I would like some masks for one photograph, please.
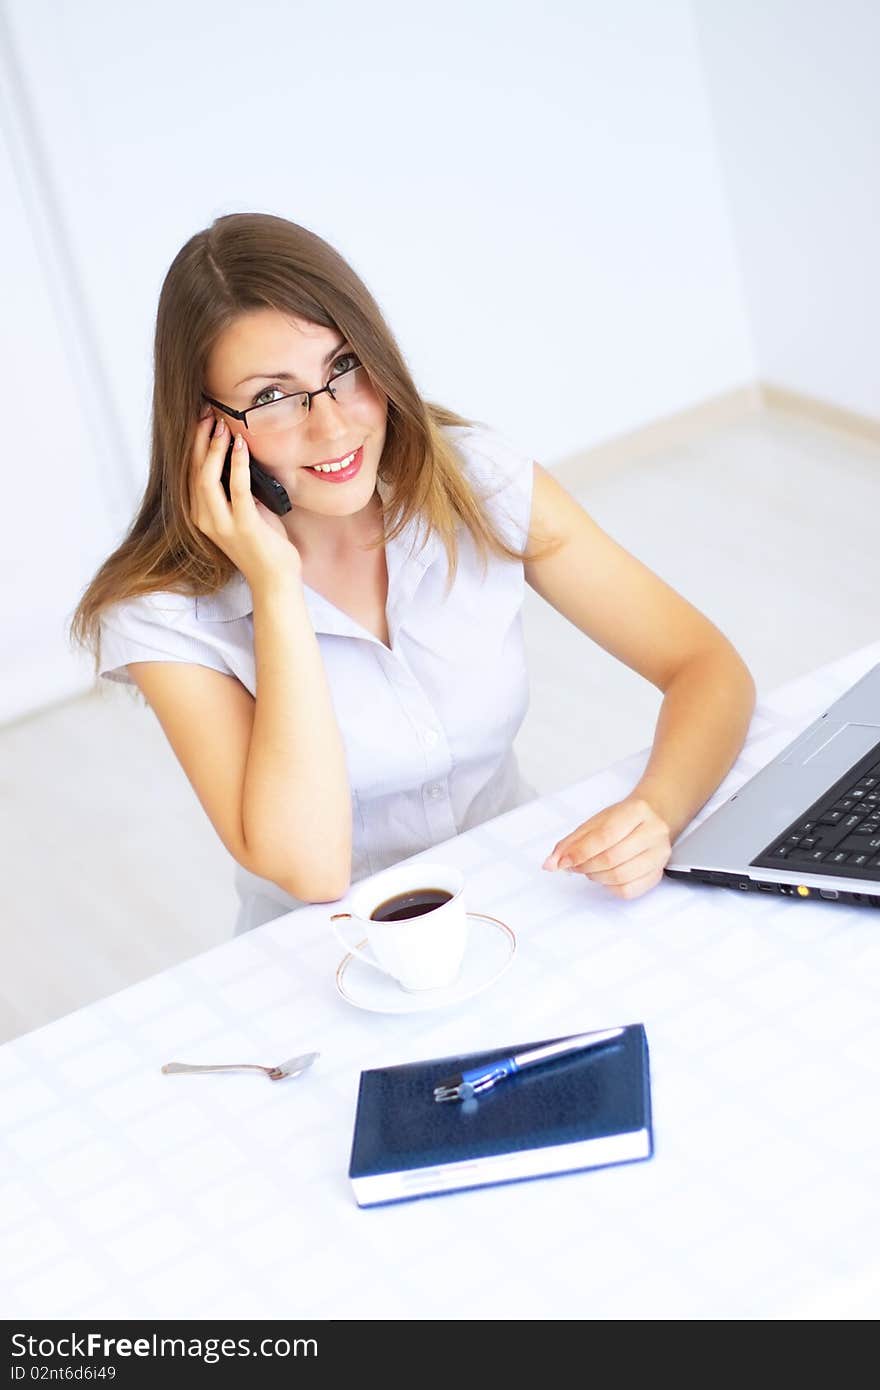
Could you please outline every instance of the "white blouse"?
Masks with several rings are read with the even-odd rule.
[[[448,598],[443,595],[448,572],[443,541],[432,531],[420,550],[425,524],[416,519],[386,545],[388,646],[320,594],[304,584],[307,606],[318,640],[346,756],[352,800],[352,882],[442,842],[537,795],[522,779],[512,745],[527,711],[529,694],[521,615],[524,579],[523,564],[490,556],[485,581],[470,533],[459,525],[459,568]],[[237,677],[252,695],[256,695],[251,592],[238,572],[221,591],[203,598],[160,592],[113,605],[102,618],[100,676],[132,685],[128,662],[167,660],[200,664]],[[534,465],[491,429],[476,427],[446,427],[467,475],[504,538],[520,549],[527,544]],[[235,882],[241,903],[235,930],[242,932],[303,904],[277,886],[236,864]]]

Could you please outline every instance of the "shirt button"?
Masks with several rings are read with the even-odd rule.
[[[433,799],[440,797],[443,793],[443,789],[441,785],[437,784],[434,784],[428,787],[428,795]]]
[[[439,735],[434,729],[428,729],[423,731],[423,738],[426,746],[431,747],[435,746],[439,739]]]

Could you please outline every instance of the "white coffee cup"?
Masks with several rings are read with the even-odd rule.
[[[344,947],[362,961],[395,979],[403,989],[413,992],[444,987],[454,982],[459,973],[467,942],[468,922],[464,899],[464,876],[457,867],[436,863],[415,863],[390,868],[353,885],[349,893],[350,912],[333,913],[330,919],[332,929]],[[374,921],[372,914],[388,901],[431,888],[450,894],[447,900],[421,914],[396,920]],[[347,941],[336,923],[347,918],[367,940],[372,956],[363,949],[363,944]],[[406,902],[402,901],[399,908],[406,910]]]

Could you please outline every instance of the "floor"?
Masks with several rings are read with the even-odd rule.
[[[101,691],[0,729],[0,849],[5,901],[1,924],[0,1041],[4,1041],[229,939],[236,910],[231,859],[221,845],[149,710],[135,703],[125,689],[105,683]],[[878,638],[875,568],[880,447],[777,411],[765,412],[713,429],[688,446],[599,475],[564,476],[565,484],[600,525],[703,611],[738,647],[763,691]],[[528,589],[524,617],[532,686],[531,708],[516,745],[524,775],[541,793],[567,785],[651,742],[660,693],[589,641]]]

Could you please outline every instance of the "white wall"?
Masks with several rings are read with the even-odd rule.
[[[831,48],[838,89],[846,43],[867,83],[866,41],[876,34],[876,14],[850,0],[832,9],[771,0],[772,21],[755,2],[729,7],[695,0],[704,67],[690,0],[552,0],[538,9],[522,0],[456,0],[430,9],[396,0],[318,6],[267,0],[158,0],[143,8],[91,0],[0,0],[7,69],[21,80],[0,110],[17,180],[18,229],[0,228],[7,271],[20,277],[17,318],[7,315],[16,391],[41,385],[47,361],[60,387],[15,444],[31,475],[58,484],[48,531],[23,505],[3,531],[6,564],[32,605],[52,612],[51,633],[132,513],[146,475],[152,332],[160,282],[182,242],[220,213],[250,209],[275,212],[311,226],[345,253],[379,299],[425,394],[496,425],[546,464],[767,373],[784,384],[814,383],[816,394],[867,408],[872,370],[852,320],[835,320],[837,348],[816,347],[834,304],[873,268],[865,234],[846,260],[848,224],[866,205],[859,183],[873,177],[872,149],[852,144],[834,192],[850,201],[823,215],[824,188],[815,188],[813,223],[839,229],[839,239],[811,248],[812,302],[823,310],[794,320],[773,290],[776,263],[794,260],[789,238],[771,235],[771,218],[737,208],[756,166],[766,183],[779,150],[764,160],[753,94],[790,84],[781,26],[804,8],[815,63]],[[0,721],[88,685],[88,674],[48,635],[37,658],[11,673]],[[775,66],[768,78],[735,84],[750,22]],[[810,163],[817,126],[808,106],[801,124],[789,123],[784,165]],[[715,117],[723,150],[724,181],[706,83],[721,84]],[[44,231],[28,259],[17,246],[29,225]],[[795,63],[793,94],[802,106],[810,95]]]
[[[0,630],[0,723],[82,690],[89,679],[89,662],[74,660],[67,645],[66,625],[81,586],[107,553],[130,505],[130,493],[103,436],[105,416],[88,347],[77,312],[69,265],[62,256],[39,163],[30,159],[26,109],[15,90],[16,75],[0,42],[0,206],[2,210],[2,330],[0,347],[3,417],[0,510]]]
[[[869,0],[693,0],[697,31],[717,133],[760,378],[875,418],[880,417],[880,277],[877,272],[880,237],[880,4]]]
[[[67,231],[134,458],[143,459],[153,319],[161,279],[179,245],[221,211],[270,210],[314,228],[349,257],[383,305],[424,390],[498,425],[548,461],[745,381],[753,365],[707,103],[687,0],[569,0],[540,6],[518,0],[455,0],[438,7],[346,0],[323,6],[267,0],[158,0],[142,8],[99,1],[10,0],[10,15]]]

